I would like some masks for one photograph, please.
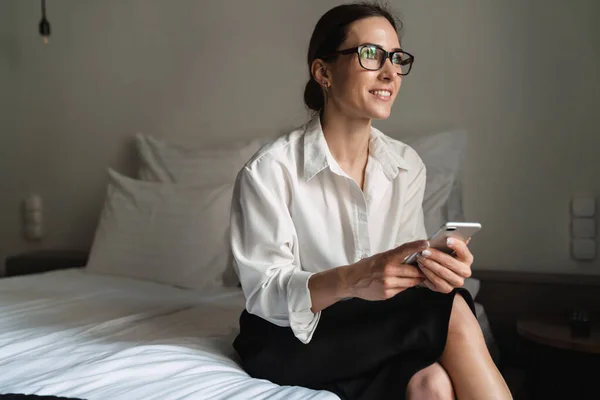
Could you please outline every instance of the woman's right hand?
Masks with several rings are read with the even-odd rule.
[[[389,299],[408,288],[421,284],[426,278],[419,268],[414,266],[402,263],[406,258],[416,252],[420,252],[428,248],[429,244],[425,239],[420,241],[409,242],[389,251],[377,254],[345,267],[343,271],[344,286],[348,288],[352,296],[372,301]]]

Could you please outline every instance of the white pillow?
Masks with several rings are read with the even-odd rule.
[[[400,140],[412,147],[419,155],[427,167],[427,181],[423,204],[426,231],[430,235],[446,222],[452,220],[460,219],[464,214],[462,210],[462,195],[458,173],[463,152],[466,146],[467,134],[461,130],[451,130],[416,136],[405,137]]]
[[[87,268],[90,272],[111,274],[193,289],[221,286],[228,259],[229,249],[228,235],[231,197],[233,184],[202,186],[178,185],[138,181],[109,170],[110,181],[105,202],[93,243]]]
[[[146,181],[185,183],[198,185],[217,184],[234,182],[237,174],[245,164],[259,149],[262,143],[259,139],[242,144],[238,143],[219,148],[193,148],[165,142],[151,136],[138,133],[136,137],[136,145],[140,158],[139,178]]]
[[[191,147],[170,143],[139,132],[136,136],[136,145],[140,160],[139,178],[146,181],[179,183],[197,185],[204,185],[228,183],[234,184],[237,174],[245,164],[270,138],[256,139],[244,142],[235,141],[219,147],[213,146],[207,148]],[[238,284],[239,280],[233,265],[233,259],[228,247],[227,264],[223,279],[224,286],[234,286]],[[230,198],[227,205],[231,204]]]

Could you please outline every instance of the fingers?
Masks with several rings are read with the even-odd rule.
[[[418,263],[423,273],[429,278],[429,275],[427,275],[427,271],[431,271],[438,277],[442,279],[448,283],[453,287],[460,287],[464,285],[464,278],[456,273],[435,261],[430,259],[423,258],[419,258]]]
[[[383,274],[384,277],[412,278],[424,278],[424,274],[419,269],[414,266],[405,264],[397,265],[389,264],[384,267]]]
[[[435,287],[435,286],[432,282],[427,279],[426,279],[423,281],[423,285],[433,291],[438,291],[437,287]]]
[[[424,259],[428,259],[436,262],[440,265],[453,272],[463,278],[467,278],[471,276],[471,271],[470,264],[464,262],[459,259],[438,250],[430,248],[428,252],[424,252],[417,258]]]
[[[424,266],[422,268],[423,273],[428,277],[423,282],[426,287],[433,291],[444,293],[449,293],[455,288],[446,281],[438,276],[433,272]]]
[[[468,249],[467,245],[470,240],[470,238],[465,242],[453,238],[449,238],[447,244],[449,248],[453,249],[456,255],[456,259],[466,264],[471,265],[473,261],[473,256],[469,249]]]
[[[418,240],[420,241],[407,242],[398,247],[394,249],[390,250],[390,255],[399,260],[402,261],[412,254],[425,250],[429,247],[429,242],[426,240]]]
[[[422,278],[412,278],[390,277],[386,277],[383,282],[385,290],[407,288],[416,286],[420,284],[424,281],[424,274]]]

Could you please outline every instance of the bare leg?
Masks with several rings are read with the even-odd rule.
[[[444,369],[440,364],[436,363],[420,371],[413,376],[409,382],[407,388],[407,400],[454,400],[454,390],[450,378]]]
[[[456,295],[454,301],[449,326],[448,338],[445,349],[439,361],[451,377],[457,397],[462,400],[512,399],[512,396],[502,376],[496,367],[489,353],[479,325],[473,313],[462,296]]]

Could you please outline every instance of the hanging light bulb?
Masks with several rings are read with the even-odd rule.
[[[50,25],[47,19],[46,18],[46,7],[45,0],[41,0],[42,10],[42,19],[39,24],[39,32],[40,34],[43,38],[43,42],[44,44],[48,44],[51,31],[50,29]]]

